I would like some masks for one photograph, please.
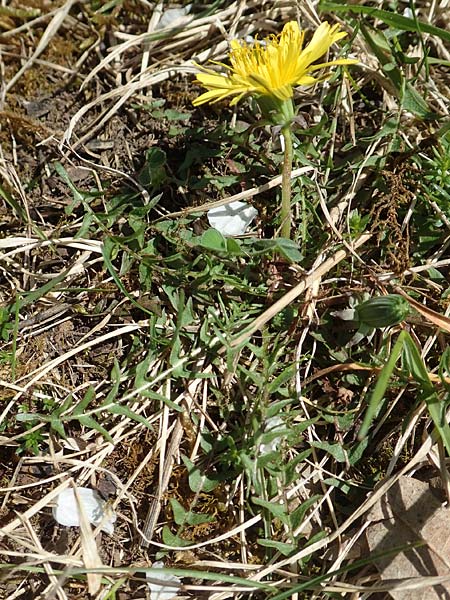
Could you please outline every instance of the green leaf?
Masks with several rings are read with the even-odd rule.
[[[391,352],[391,355],[379,374],[377,382],[370,398],[368,407],[365,414],[364,419],[358,434],[358,439],[361,440],[365,438],[372,422],[378,410],[379,405],[383,398],[387,388],[390,377],[395,367],[396,362],[401,354],[406,332],[402,330]]]
[[[154,429],[150,422],[141,415],[131,410],[128,406],[119,404],[114,404],[107,407],[108,411],[114,414],[125,416],[128,418],[144,425],[151,431],[154,431]]]
[[[128,299],[132,304],[148,315],[152,316],[153,312],[148,310],[146,307],[137,302],[133,296],[126,290],[117,272],[112,263],[113,257],[117,254],[119,247],[117,240],[108,237],[103,240],[102,253],[106,268],[119,289]]]
[[[447,347],[444,351],[442,355],[440,360],[438,374],[441,380],[443,387],[450,393],[450,385],[447,378],[449,377],[450,371],[450,347]]]
[[[431,118],[435,116],[433,112],[431,112],[429,106],[423,98],[415,88],[408,82],[406,82],[403,96],[402,101],[402,105],[403,109],[422,119]]]
[[[349,450],[348,455],[350,465],[355,465],[362,457],[369,443],[369,438],[365,438],[360,441]]]
[[[15,419],[20,422],[25,422],[32,423],[38,421],[40,421],[49,422],[50,418],[50,417],[47,416],[42,414],[36,413],[20,413],[16,414]]]
[[[343,481],[333,477],[330,477],[323,480],[323,483],[329,486],[337,488],[341,490],[344,494],[348,494],[352,486]]]
[[[403,74],[394,61],[394,60],[390,43],[385,37],[382,31],[378,32],[368,28],[361,24],[360,28],[366,42],[369,46],[382,67],[382,71],[388,78],[392,84],[393,88],[391,91],[394,95],[399,96],[402,86],[403,79]]]
[[[423,361],[418,349],[410,335],[406,332],[405,340],[403,350],[403,356],[404,362],[419,385],[420,395],[420,400],[426,403],[428,411],[441,438],[447,450],[447,452],[450,456],[450,426],[446,419],[446,413],[447,403],[442,401],[439,397],[429,377],[427,369]]]
[[[352,12],[358,14],[365,14],[380,20],[394,28],[404,31],[410,31],[420,33],[424,32],[438,37],[450,43],[450,32],[425,22],[403,16],[395,12],[391,12],[368,6],[359,4],[355,5],[347,4],[341,4],[325,1],[321,1],[319,5],[321,10],[325,12],[338,13]]]
[[[174,520],[177,525],[183,525],[186,521],[186,516],[187,512],[183,506],[179,501],[174,498],[170,498],[170,502],[173,513]]]
[[[91,385],[87,390],[83,398],[74,408],[72,412],[72,416],[76,417],[83,414],[85,410],[91,401],[95,399],[96,395],[95,389]]]
[[[168,546],[177,547],[185,547],[192,546],[193,542],[180,537],[177,535],[172,533],[167,525],[164,525],[162,532],[162,537],[163,543]]]
[[[289,556],[295,549],[297,547],[290,543],[288,543],[272,540],[258,538],[257,541],[258,544],[264,547],[274,548],[280,552],[284,556]]]
[[[66,435],[65,430],[63,424],[59,418],[53,415],[51,415],[50,424],[51,428],[58,433],[61,438],[66,439]]]
[[[53,411],[51,415],[51,418],[60,418],[60,416],[70,408],[74,402],[74,400],[72,394],[69,394],[64,402],[60,405],[54,410]]]
[[[285,478],[286,476],[286,486],[294,482],[298,476],[298,472],[296,467],[308,458],[312,452],[312,448],[308,448],[308,449],[302,452],[287,464]]]
[[[205,514],[199,513],[195,513],[190,510],[186,510],[180,502],[174,498],[170,498],[170,502],[172,509],[175,523],[180,526],[186,524],[194,526],[214,521],[214,517]]]
[[[73,183],[64,167],[59,162],[55,162],[53,166],[54,166],[55,170],[60,177],[65,182],[72,192],[74,201],[70,206],[69,215],[75,207],[85,199],[86,195],[77,188]]]
[[[210,228],[203,233],[200,239],[200,243],[203,247],[216,252],[223,252],[227,250],[227,242],[224,236],[217,230],[213,228]]]
[[[201,473],[199,468],[191,461],[186,456],[182,456],[182,459],[185,465],[188,470],[189,476],[188,475],[190,489],[194,492],[197,493],[202,491],[207,493],[213,490],[218,486],[220,482],[219,478],[215,479],[207,477]]]
[[[303,254],[299,251],[298,246],[294,241],[286,238],[276,238],[277,245],[277,249],[284,257],[290,261],[296,263],[300,263],[303,259]]]
[[[158,188],[166,181],[167,177],[165,166],[167,162],[166,152],[156,147],[153,147],[146,151],[146,162],[140,173],[138,178],[141,185],[147,188],[152,188],[154,189]]]
[[[111,372],[111,378],[112,386],[108,394],[105,399],[105,404],[112,403],[115,399],[119,390],[121,376],[121,372],[119,364],[117,360],[118,359],[114,359],[114,363]]]
[[[275,402],[271,404],[270,405],[267,410],[267,418],[269,418],[277,415],[282,412],[283,408],[293,403],[292,399],[286,399],[288,400],[283,400]]]
[[[19,218],[24,222],[28,221],[26,213],[24,209],[6,189],[0,185],[0,196],[16,213]]]
[[[34,303],[37,300],[43,297],[53,290],[58,285],[65,280],[71,268],[65,270],[54,277],[49,281],[38,289],[31,292],[25,292],[22,298],[18,299],[17,301],[19,309]]]
[[[99,432],[106,440],[113,444],[114,442],[111,436],[106,429],[99,424],[92,416],[88,415],[82,415],[77,417],[77,419],[80,423],[82,425],[87,428],[92,429]]]
[[[94,191],[86,192],[79,190],[74,184],[70,178],[67,172],[64,168],[61,163],[55,162],[53,165],[56,172],[66,184],[72,192],[73,196],[73,201],[70,205],[66,207],[65,211],[67,215],[72,214],[73,210],[81,203],[86,203],[95,198],[102,196],[103,192],[98,191]]]
[[[262,499],[263,498],[252,497],[252,502],[257,505],[261,506],[267,510],[275,517],[279,519],[283,522],[288,522],[288,516],[286,510],[286,505],[278,502],[273,502]]]
[[[226,248],[227,254],[232,255],[241,256],[245,254],[243,250],[239,241],[231,237],[227,237],[229,238],[226,238]]]
[[[311,507],[315,505],[317,501],[322,497],[317,494],[315,494],[300,504],[293,512],[290,516],[291,526],[293,530],[297,529],[303,521],[307,512]]]
[[[191,526],[195,526],[200,525],[206,523],[210,523],[215,521],[215,517],[206,514],[189,511],[187,515],[187,524]]]
[[[170,121],[177,121],[182,120],[180,121],[188,120],[192,117],[191,113],[186,113],[173,109],[167,109],[163,112],[166,119]]]
[[[312,446],[323,450],[332,455],[335,460],[339,462],[345,462],[346,458],[346,453],[345,455],[344,449],[340,443],[336,442],[337,443],[321,442],[312,442],[311,444]]]
[[[294,364],[288,366],[269,384],[268,389],[268,394],[273,394],[283,386],[287,382],[293,381],[293,379],[297,370],[298,366],[294,362]]]

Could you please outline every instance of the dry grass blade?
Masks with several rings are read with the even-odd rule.
[[[67,0],[67,2],[57,10],[41,38],[32,55],[25,63],[12,79],[7,82],[4,88],[4,94],[8,93],[23,75],[27,70],[31,68],[34,62],[43,52],[51,41],[62,25],[72,7],[76,2],[76,0]]]
[[[82,501],[76,486],[73,485],[74,494],[77,502],[80,518],[80,535],[83,563],[87,569],[94,569],[101,568],[103,565],[99,555],[96,542]],[[100,589],[102,575],[97,573],[87,572],[88,587],[90,595],[95,595]]]
[[[347,251],[340,250],[309,274],[298,284],[283,296],[268,309],[258,317],[254,321],[246,331],[230,342],[231,347],[236,347],[248,340],[253,333],[262,327],[306,290],[312,286],[319,278],[319,280],[347,256]],[[353,249],[355,250],[364,244],[370,239],[371,235],[363,235],[353,243]]]
[[[450,334],[450,319],[447,317],[436,312],[420,303],[412,298],[407,294],[399,287],[395,287],[394,290],[408,301],[411,306],[418,312],[428,320],[441,329]]]

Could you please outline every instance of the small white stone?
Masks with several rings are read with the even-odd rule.
[[[207,216],[210,226],[217,230],[225,236],[232,236],[241,235],[245,233],[248,227],[257,215],[258,211],[253,207],[244,202],[236,201],[225,205],[212,209],[207,212]]]
[[[147,583],[150,589],[151,595],[151,600],[170,600],[176,596],[179,589],[180,579],[174,575],[171,574],[159,573],[152,574],[148,571],[146,571],[146,578],[154,580],[152,582],[148,581]],[[154,562],[151,568],[160,569],[164,568],[164,564],[161,562]],[[162,582],[160,583],[155,583],[155,581]]]
[[[105,502],[96,491],[89,488],[78,487],[77,490],[83,508],[89,522],[96,526],[102,522],[101,530],[111,535],[114,531],[113,523],[117,520],[114,512],[108,510]],[[69,526],[80,526],[80,517],[77,502],[73,488],[67,488],[60,493],[56,499],[56,504],[53,508],[53,516],[60,525]]]

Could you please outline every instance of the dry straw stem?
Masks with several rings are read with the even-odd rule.
[[[296,299],[306,290],[314,286],[316,281],[321,279],[327,273],[348,256],[349,252],[345,250],[339,250],[330,258],[326,260],[318,267],[302,279],[302,281],[286,293],[270,307],[254,320],[252,324],[239,336],[230,341],[230,347],[236,347],[246,342],[256,331],[261,329],[268,322]],[[353,251],[365,244],[372,236],[369,234],[364,234],[357,239],[351,247]]]
[[[145,548],[150,545],[162,506],[162,499],[165,494],[171,478],[174,464],[179,457],[179,450],[182,438],[186,431],[186,422],[192,410],[196,397],[207,384],[202,379],[194,379],[188,383],[186,391],[174,401],[185,409],[178,416],[174,427],[169,431],[169,408],[164,406],[161,419],[162,424],[159,428],[159,437],[156,447],[155,452],[159,451],[160,455],[158,485],[149,507],[141,534],[143,539],[142,544]],[[196,369],[206,375],[211,373],[211,366],[204,368],[204,360],[198,360]],[[198,448],[201,429],[197,429],[197,444],[192,447],[192,451],[189,457],[191,461],[195,461],[196,456],[195,452]],[[170,380],[166,381],[162,392],[170,395]]]
[[[436,312],[420,303],[412,298],[402,290],[399,286],[395,286],[394,289],[395,292],[405,298],[411,306],[427,319],[439,328],[450,334],[450,319],[447,317]]]
[[[164,219],[181,217],[190,214],[203,213],[215,208],[217,208],[231,203],[237,201],[247,200],[273,188],[277,187],[281,184],[282,176],[280,175],[274,177],[266,183],[256,187],[251,188],[220,200],[203,204],[202,205],[189,207],[180,211],[169,213],[163,217]],[[292,171],[291,178],[293,180],[303,174],[313,171],[314,167],[307,166],[305,167],[300,167]]]
[[[425,460],[435,444],[435,440],[428,434],[425,440],[413,458],[397,473],[383,482],[355,511],[346,521],[327,537],[301,550],[289,558],[277,562],[263,569],[257,574],[250,577],[250,579],[259,581],[279,569],[296,563],[305,557],[311,555],[330,544],[345,532],[349,530],[351,526],[375,505],[378,501],[390,488],[399,478],[408,474]],[[450,418],[450,410],[446,415],[446,419]]]
[[[34,62],[47,47],[62,25],[72,7],[76,2],[76,0],[69,0],[56,11],[40,40],[32,55],[25,63],[12,79],[6,84],[2,92],[3,96],[6,95],[28,69],[32,66]]]
[[[229,30],[231,34],[240,22],[236,19],[243,9],[239,2],[234,2],[224,9],[207,17],[193,21],[189,15],[179,27],[159,30],[151,34],[147,32],[136,36],[125,35],[127,39],[112,50],[88,75],[82,85],[82,89],[102,70],[118,61],[124,53],[135,47],[145,46],[145,58],[141,62],[141,69],[127,83],[99,96],[82,108],[72,117],[69,125],[60,142],[61,149],[66,145],[73,151],[89,139],[104,126],[125,102],[139,91],[147,89],[178,74],[193,74],[196,70],[193,62],[202,63],[213,58],[219,60],[225,57],[228,44],[223,38],[222,31]],[[246,4],[245,9],[254,11],[251,22],[245,24],[245,31],[239,33],[246,35],[254,33],[257,23],[263,24],[270,14],[271,22],[286,16],[288,10],[278,7],[276,2],[259,2],[255,0]],[[86,124],[82,131],[77,131],[77,140],[72,143],[71,138],[83,116],[97,105],[107,106],[94,120]],[[195,58],[191,57],[193,47],[198,47],[214,38],[210,31],[215,29],[217,37],[222,38],[215,45],[199,53]],[[115,98],[119,99],[108,108],[107,101]],[[188,55],[190,59],[182,60],[184,54]],[[149,66],[143,69],[150,62]]]
[[[98,553],[97,545],[79,493],[76,485],[73,485],[74,494],[77,502],[80,519],[80,536],[82,555],[84,566],[88,569],[97,569],[103,566],[102,562]],[[97,593],[101,586],[101,575],[93,572],[87,572],[87,578],[89,594],[93,595]]]

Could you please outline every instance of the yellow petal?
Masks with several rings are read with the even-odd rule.
[[[310,66],[309,71],[315,71],[329,66],[340,65],[345,65],[356,64],[360,61],[353,59],[337,59],[335,60]]]
[[[194,105],[210,102],[215,102],[229,96],[234,96],[230,104],[234,105],[246,95],[266,96],[283,101],[293,97],[293,87],[297,85],[310,85],[319,80],[308,74],[328,66],[343,64],[352,64],[357,61],[346,59],[339,59],[317,65],[312,64],[326,54],[333,43],[346,36],[346,32],[339,31],[340,25],[331,26],[328,22],[322,23],[315,32],[309,44],[303,49],[304,33],[294,20],[285,24],[281,34],[268,36],[263,43],[257,39],[252,45],[244,41],[232,40],[230,44],[230,65],[218,64],[227,72],[220,74],[200,66],[202,72],[197,75],[197,81],[208,90],[195,101]]]

